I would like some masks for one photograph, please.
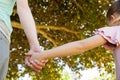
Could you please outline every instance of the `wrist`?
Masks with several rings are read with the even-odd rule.
[[[33,42],[29,42],[30,48],[33,49],[39,49],[39,45],[40,46],[38,41],[31,41]]]
[[[42,60],[46,60],[47,58],[46,59],[47,55],[46,56],[45,51],[42,51],[36,55],[35,53],[36,56],[34,58],[34,56],[30,58],[32,59],[33,58],[40,61]]]
[[[37,52],[40,52],[41,50],[39,46],[40,45],[32,45],[31,47],[30,45],[30,50]]]
[[[42,59],[50,59],[50,53],[49,55],[48,50],[42,51],[42,52],[41,56],[42,54]]]

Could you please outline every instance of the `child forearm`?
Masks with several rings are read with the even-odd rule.
[[[102,36],[98,35],[94,36],[93,37],[78,41],[73,42],[60,46],[59,47],[44,51],[43,58],[47,59],[57,57],[61,57],[74,55],[79,54],[82,52],[92,49],[106,43],[106,41]]]
[[[48,50],[44,51],[45,59],[53,58],[56,57],[60,57],[69,56],[77,54],[81,52],[82,52],[84,51],[79,48],[82,48],[82,45],[76,44],[80,42],[78,41],[76,42],[72,42],[72,43],[65,44],[56,48],[55,48]]]

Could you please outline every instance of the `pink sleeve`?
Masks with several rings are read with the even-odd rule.
[[[107,49],[111,49],[111,47],[114,47],[109,45],[110,44],[114,44],[112,45],[119,46],[120,44],[120,26],[114,26],[112,27],[106,27],[98,29],[93,33],[98,34],[104,37],[108,42],[109,44],[108,44],[106,44],[103,46]]]

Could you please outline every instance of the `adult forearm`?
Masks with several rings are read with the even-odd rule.
[[[18,13],[20,20],[20,21],[23,27],[25,33],[29,42],[31,48],[37,46],[38,48],[39,44],[37,37],[36,29],[34,20],[28,5],[21,7],[18,3],[17,8]]]

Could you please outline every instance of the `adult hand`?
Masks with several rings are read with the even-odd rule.
[[[33,54],[39,54],[37,53],[41,54],[40,53],[39,49],[38,51],[30,50],[26,55],[25,60],[25,64],[35,71],[37,72],[41,72],[40,71],[45,65],[48,61],[49,60],[40,60],[42,61],[37,60],[31,61],[30,59]]]

